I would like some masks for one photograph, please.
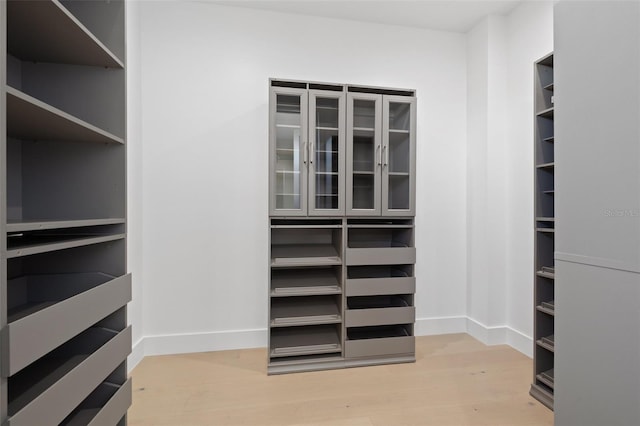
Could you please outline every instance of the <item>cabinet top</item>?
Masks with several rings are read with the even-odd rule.
[[[298,80],[283,79],[271,78],[269,81],[271,87],[282,87],[317,90],[324,90],[342,92],[351,92],[366,93],[388,95],[403,96],[412,97],[416,96],[416,90],[412,89],[392,88],[335,83],[317,82],[313,82]]]

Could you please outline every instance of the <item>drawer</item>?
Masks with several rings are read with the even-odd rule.
[[[365,248],[347,248],[346,253],[346,265],[381,265],[404,264],[414,264],[416,260],[416,251],[415,247],[376,247],[372,248],[369,247]]]
[[[13,375],[36,360],[80,333],[90,324],[94,324],[128,303],[131,299],[131,274],[115,277],[100,273],[75,273],[73,274],[54,274],[30,275],[11,280],[8,284],[9,299],[14,293],[19,301],[14,303],[8,314],[8,324],[4,330],[4,338],[8,348],[8,356],[2,366],[4,376]]]
[[[356,340],[347,340],[345,343],[345,358],[372,357],[388,355],[400,355],[415,354],[415,340],[414,336],[401,336],[395,337],[376,338]]]
[[[61,424],[61,426],[89,426],[116,425],[126,413],[131,404],[132,398],[132,381],[130,377],[124,384],[120,385],[108,382],[104,382],[85,399],[72,414],[67,417]]]
[[[415,277],[390,277],[386,278],[372,278],[346,279],[346,296],[352,296],[382,295],[399,294],[411,294],[415,293],[416,281]]]
[[[346,310],[345,315],[345,323],[347,327],[356,327],[382,325],[405,324],[415,322],[415,307],[411,306],[399,307],[379,308]]]
[[[99,327],[91,327],[50,354],[34,363],[9,379],[9,418],[4,424],[10,426],[27,426],[51,424],[59,424],[102,382],[126,359],[131,350],[131,326],[120,332],[118,332]]]

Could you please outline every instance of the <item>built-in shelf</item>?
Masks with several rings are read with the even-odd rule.
[[[549,136],[551,137],[547,137],[543,139],[544,142],[548,142],[553,143],[555,138],[553,137],[555,136]]]
[[[536,341],[537,345],[546,349],[552,352],[554,352],[554,335],[550,335],[542,338]]]
[[[409,176],[411,175],[407,172],[388,172],[388,175],[391,176]]]
[[[388,129],[389,133],[404,134],[410,134],[410,130],[402,129]]]
[[[554,89],[554,83],[550,83],[550,84],[544,86],[543,89],[553,91]]]
[[[335,247],[330,244],[284,244],[280,245],[274,245],[271,250],[272,266],[278,266],[282,267],[289,266],[337,265],[342,264],[341,259]]]
[[[554,387],[554,369],[550,369],[539,374],[536,377],[539,381],[550,387],[552,390]]]
[[[553,217],[536,217],[536,221],[541,222],[554,222],[555,220],[555,218]]]
[[[554,114],[554,107],[550,107],[550,108],[545,109],[537,113],[537,116],[540,117],[549,118],[553,118]]]
[[[7,135],[21,139],[49,141],[65,141],[124,144],[123,139],[43,102],[14,88],[7,86],[6,91],[7,117]],[[28,1],[26,3],[40,3],[42,2]],[[38,123],[37,127],[34,123]]]
[[[536,228],[537,233],[538,232],[545,233],[554,233],[555,231],[555,229],[553,228],[543,228],[540,227]]]
[[[555,195],[555,190],[547,190],[542,192],[545,194],[550,195]]]
[[[39,220],[15,221],[9,221],[7,224],[6,229],[8,233],[43,230],[61,229],[94,226],[120,224],[125,224],[125,218],[106,218],[104,219],[94,219],[72,220],[57,220],[49,221]]]
[[[334,269],[301,269],[297,268],[289,270],[276,270],[272,271],[271,284],[271,297],[283,297],[313,295],[324,295],[341,294],[341,288]]]
[[[552,272],[551,272],[544,270],[540,270],[535,273],[538,275],[538,276],[551,279],[555,279],[555,274]]]
[[[57,0],[46,0],[42,1],[7,1],[7,48],[9,53],[23,60],[56,63],[97,66],[116,68],[124,68],[123,62],[97,38],[70,12]]]
[[[553,316],[555,315],[555,312],[554,305],[551,305],[543,303],[539,305],[535,308],[539,311]]]
[[[341,309],[337,304],[335,296],[305,296],[307,297],[285,298],[276,298],[272,300],[271,309],[271,327],[283,327],[307,325],[320,324],[333,324],[341,322]]]
[[[7,259],[61,250],[119,240],[125,238],[125,234],[115,234],[113,235],[91,236],[85,236],[81,237],[75,236],[54,236],[26,238],[19,238],[9,237],[7,243]]]
[[[548,162],[550,163],[545,163],[536,165],[536,168],[539,169],[553,169],[555,165],[555,163],[553,162]]]
[[[270,357],[280,357],[333,353],[339,353],[342,349],[337,327],[334,325],[316,325],[312,326],[307,326],[283,328],[278,328],[271,330],[270,347]]]

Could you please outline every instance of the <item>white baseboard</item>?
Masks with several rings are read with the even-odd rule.
[[[145,336],[134,344],[132,352],[128,359],[128,367],[130,372],[146,356],[201,352],[266,347],[267,343],[267,329],[250,329],[216,332]],[[495,326],[489,327],[477,321],[465,316],[452,317],[420,318],[416,319],[414,335],[421,336],[462,333],[467,333],[487,345],[507,344],[527,356],[532,357],[533,351],[533,343],[531,338],[507,326]]]
[[[533,353],[534,345],[532,337],[527,336],[520,332],[511,328],[508,328],[507,335],[507,344],[530,358],[533,358]]]
[[[144,345],[145,337],[141,338],[135,343],[133,345],[131,354],[127,357],[127,368],[129,373],[141,362],[145,355],[144,349]]]
[[[417,336],[423,336],[447,334],[464,333],[468,332],[466,324],[467,318],[463,316],[458,317],[447,317],[425,318],[420,318],[416,319],[414,333]]]
[[[251,329],[249,330],[237,330],[217,332],[197,333],[166,335],[146,336],[144,339],[144,356],[160,355],[214,351],[266,347],[267,343],[267,329]]]

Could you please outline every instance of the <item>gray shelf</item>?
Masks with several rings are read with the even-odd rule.
[[[546,85],[543,87],[543,89],[553,91],[554,89],[554,85],[555,84],[551,83]]]
[[[313,295],[317,295],[340,294],[342,291],[336,276],[336,272],[332,269],[314,269],[310,270],[300,269],[283,270],[275,269],[272,271],[271,286],[271,297],[283,297]]]
[[[556,315],[554,309],[547,306],[540,304],[542,305],[539,305],[535,308],[540,312],[542,312],[552,316]]]
[[[30,231],[43,230],[63,229],[93,226],[124,224],[126,220],[123,218],[107,218],[103,219],[93,219],[52,221],[38,220],[32,220],[16,222],[7,222],[6,231],[10,233]]]
[[[284,244],[282,245],[274,245],[271,249],[272,266],[277,267],[303,266],[324,265],[340,265],[342,262],[338,252],[332,244]]]
[[[6,328],[7,356],[2,365],[2,369],[5,375],[13,375],[52,350],[81,332],[90,324],[94,324],[128,303],[131,299],[131,276],[114,277],[104,273],[77,273],[73,274],[46,274],[20,277],[9,281],[8,285],[9,289],[23,289],[29,298],[8,311],[8,324]]]
[[[70,12],[58,0],[44,0],[40,1],[7,1],[7,28],[8,52],[24,60],[47,62],[120,68],[124,67],[123,62],[99,40]]]
[[[21,139],[51,141],[67,141],[101,143],[109,143],[124,144],[123,139],[71,115],[14,88],[6,86],[7,118],[7,135]],[[42,3],[34,1],[27,1],[26,3]],[[32,123],[38,123],[37,127]]]
[[[14,426],[28,426],[60,423],[112,372],[125,360],[131,350],[131,328],[127,327],[124,331],[117,332],[100,328],[90,328],[58,350],[19,374],[11,378],[10,387],[20,389],[10,402],[8,407],[9,417],[7,425]]]
[[[538,380],[552,389],[554,388],[554,369],[550,369],[539,374],[536,377]]]
[[[551,108],[548,108],[538,112],[537,115],[539,117],[549,118],[553,118],[554,116],[554,107],[549,107]]]
[[[97,387],[61,424],[61,426],[88,426],[111,425],[116,425],[126,413],[132,397],[132,380],[128,379],[123,385],[120,385],[108,382],[104,382]]]
[[[272,299],[271,310],[271,327],[282,327],[306,325],[321,324],[332,324],[341,322],[341,309],[338,305],[334,296],[311,296],[307,297],[285,298],[278,298]]]
[[[555,279],[555,274],[553,273],[541,270],[536,272],[536,275],[547,278],[551,279]]]
[[[554,352],[554,343],[555,343],[553,335],[550,335],[537,340],[536,343],[537,345],[546,349],[550,351],[550,352]]]
[[[551,137],[544,138],[543,141],[545,142],[549,142],[553,143],[555,138],[553,137],[555,136],[551,136]]]
[[[537,233],[538,232],[545,233],[554,233],[555,231],[555,229],[553,228],[543,228],[540,227],[536,228]]]
[[[319,326],[308,326],[272,329],[271,334],[271,340],[270,355],[272,358],[281,357],[335,353],[341,352],[342,348],[337,328],[333,325],[321,325]]]
[[[123,239],[125,238],[125,234],[115,234],[113,235],[78,237],[70,237],[67,239],[61,241],[59,237],[50,242],[34,242],[18,246],[7,250],[7,259],[61,250],[113,241]]]
[[[537,169],[552,169],[555,167],[555,163],[553,162],[548,162],[550,163],[545,163],[537,165],[536,166]]]

